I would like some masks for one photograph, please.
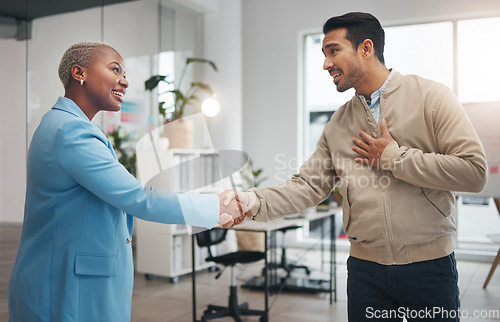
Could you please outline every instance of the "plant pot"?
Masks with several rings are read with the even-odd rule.
[[[193,149],[193,133],[194,129],[192,121],[181,118],[180,119],[169,122],[164,125],[164,136],[168,138],[169,142],[169,148],[189,149]]]
[[[342,205],[343,197],[337,192],[336,192],[331,195],[333,195],[333,199],[337,204],[340,208]]]
[[[265,252],[265,238],[264,234],[260,232],[244,231],[236,231],[237,243],[238,247],[238,251],[256,251]]]

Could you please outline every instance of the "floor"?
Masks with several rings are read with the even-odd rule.
[[[157,277],[148,281],[143,274],[136,273],[132,305],[132,322],[193,321],[192,308],[192,284],[190,275],[181,277],[178,283],[172,284],[167,278]],[[270,321],[282,322],[307,321],[347,321],[346,302],[346,252],[337,255],[338,267],[338,301],[330,306],[328,294],[324,293],[314,294],[284,293],[270,298]],[[491,264],[465,261],[459,261],[458,266],[460,275],[459,284],[461,292],[462,314],[469,314],[469,318],[463,318],[462,321],[500,321],[500,267],[493,277],[487,289],[483,291],[482,286]],[[8,281],[17,250],[21,230],[19,226],[0,225],[0,321],[8,321],[7,297]],[[216,272],[203,271],[197,274],[197,318],[201,317],[202,312],[208,303],[226,305],[230,280],[230,271],[226,270],[219,279],[215,279]],[[315,270],[313,274],[321,274],[321,265],[318,261],[318,252],[313,251],[303,254],[303,250],[288,251],[291,259],[299,258]],[[264,298],[262,292],[238,288],[240,300],[248,302],[251,308],[260,309],[264,308]],[[237,268],[237,283],[242,283],[254,275],[259,274],[263,265],[258,263]],[[247,317],[243,321],[258,321],[257,317]],[[232,319],[226,318],[219,321],[232,321]]]

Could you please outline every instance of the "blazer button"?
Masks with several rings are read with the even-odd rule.
[[[132,236],[131,238],[126,240],[126,243],[129,244],[132,242]]]

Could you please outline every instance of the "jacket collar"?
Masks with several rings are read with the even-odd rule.
[[[384,93],[389,93],[397,89],[401,84],[403,77],[403,75],[396,71],[395,71],[392,76],[388,83],[386,89],[385,87]]]
[[[68,98],[64,97],[59,97],[52,109],[56,109],[64,111],[74,115],[83,119],[89,122],[91,121],[88,118],[75,102]]]
[[[92,124],[92,123],[78,106],[75,102],[68,98],[64,97],[59,97],[52,109],[59,110],[69,113],[78,117]],[[111,151],[114,158],[117,159],[115,152],[109,140],[103,132],[99,131],[103,136],[103,141]],[[98,128],[98,127],[93,124],[94,127]]]

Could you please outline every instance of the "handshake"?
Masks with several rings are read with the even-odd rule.
[[[244,220],[246,216],[250,218],[252,217],[251,206],[255,202],[254,197],[254,193],[243,192],[233,189],[229,189],[224,191],[218,195],[220,204],[220,209],[219,222],[216,227],[230,228],[240,223]]]

